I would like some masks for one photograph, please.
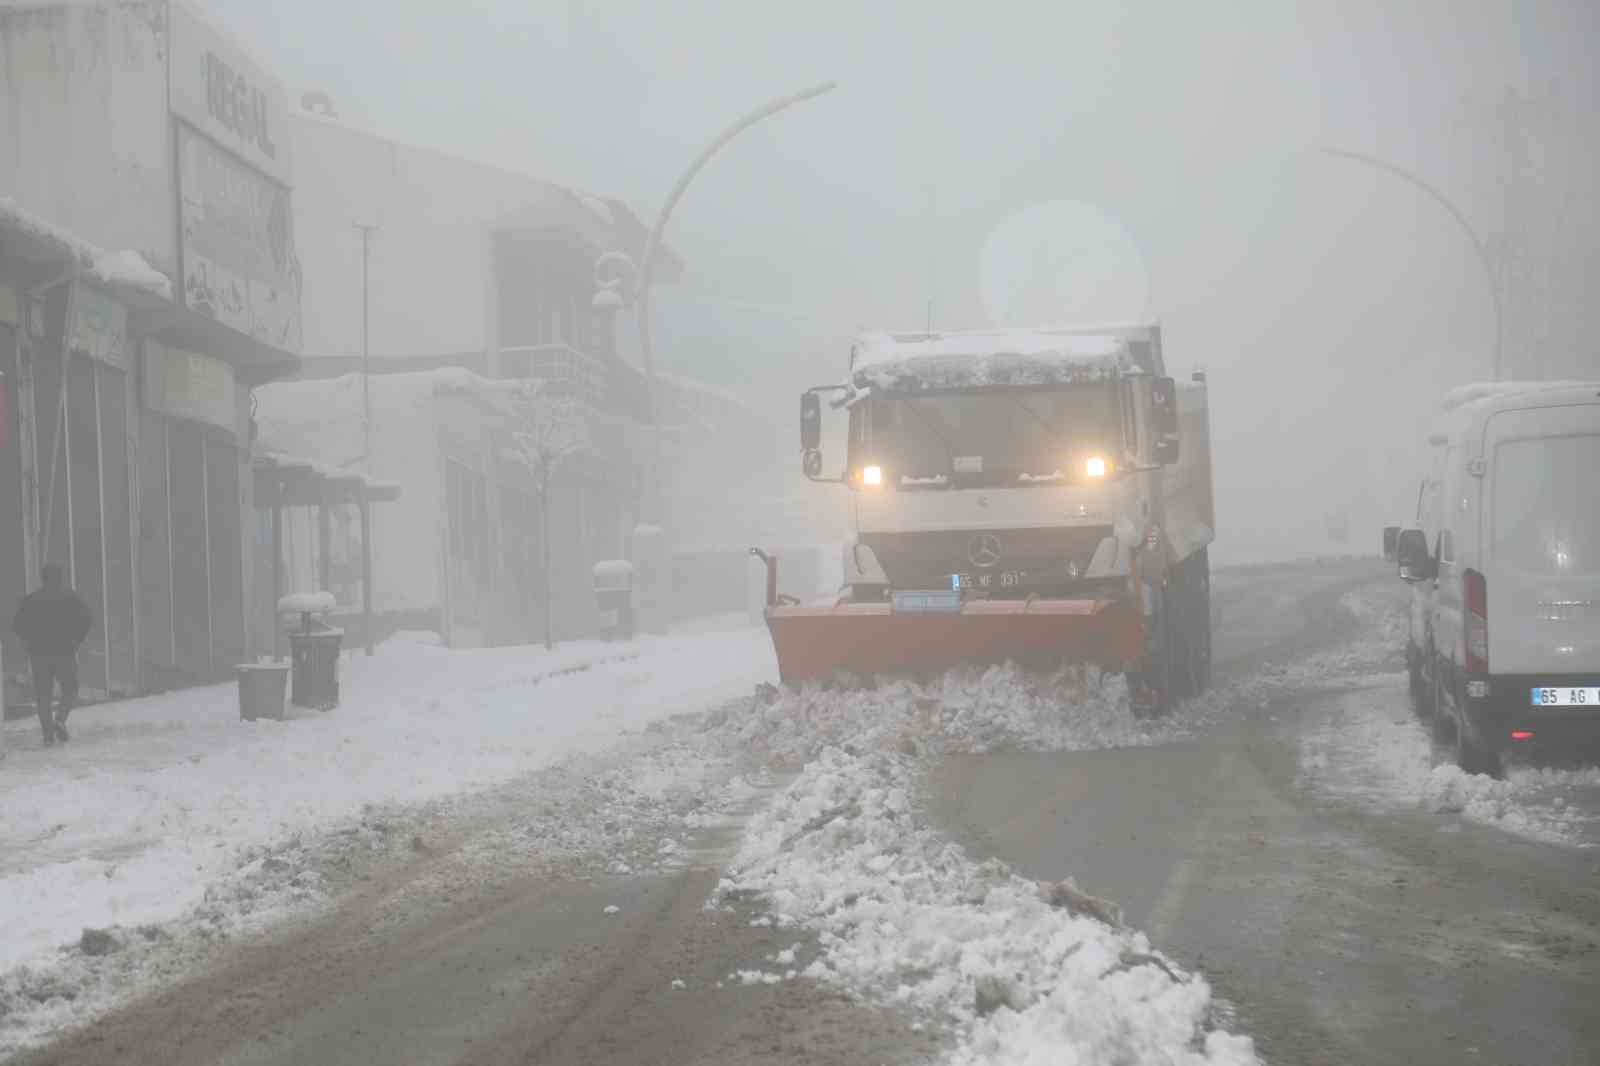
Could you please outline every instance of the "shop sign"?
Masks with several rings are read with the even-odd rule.
[[[73,348],[93,358],[125,371],[128,364],[127,308],[107,292],[94,286],[80,283],[73,297],[74,309]]]
[[[209,139],[180,122],[178,132],[183,293],[186,306],[272,347],[297,353],[301,342],[300,268],[293,240],[293,222],[289,190],[240,162]]]
[[[147,341],[144,379],[146,407],[167,415],[207,423],[237,434],[238,414],[235,377],[232,368],[221,360]]]
[[[282,85],[224,35],[182,3],[173,4],[169,81],[172,112],[222,146],[285,185],[290,183],[287,97]]]

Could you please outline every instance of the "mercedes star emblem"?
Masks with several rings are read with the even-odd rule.
[[[976,568],[987,568],[994,566],[1001,558],[1001,547],[998,538],[991,534],[982,534],[972,538],[968,547],[968,559]]]

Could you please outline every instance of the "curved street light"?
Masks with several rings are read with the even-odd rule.
[[[837,83],[830,81],[770,102],[735,122],[702,150],[679,180],[664,204],[648,239],[639,268],[638,285],[638,317],[642,356],[647,379],[647,399],[653,431],[652,460],[654,479],[659,482],[661,440],[658,391],[653,361],[650,327],[650,296],[653,268],[662,233],[676,205],[693,179],[711,157],[738,134],[758,122],[797,103],[819,96],[833,89]]]
[[[1321,149],[1327,154],[1359,162],[1387,172],[1420,189],[1446,210],[1466,234],[1476,253],[1488,279],[1495,318],[1495,337],[1493,371],[1493,380],[1500,380],[1503,343],[1503,322],[1500,286],[1490,257],[1486,248],[1461,211],[1437,189],[1419,177],[1387,161],[1357,152],[1328,147]]]

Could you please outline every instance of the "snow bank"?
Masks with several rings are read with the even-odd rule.
[[[912,805],[924,756],[957,751],[1070,750],[1156,744],[1189,734],[1216,706],[1200,700],[1155,723],[1134,719],[1122,678],[1072,671],[1045,678],[1004,666],[953,671],[934,681],[771,690],[751,708],[712,723],[736,749],[778,765],[804,764],[796,780],[751,821],[737,857],[714,899],[724,904],[752,894],[764,898],[773,924],[815,931],[823,953],[799,974],[927,1015],[957,1035],[952,1061],[963,1064],[1024,1062],[1255,1063],[1251,1040],[1212,1030],[1210,987],[1155,952],[1144,936],[1050,904],[1038,884],[1015,876],[999,861],[979,863],[919,821]]]
[[[1504,780],[1466,773],[1453,763],[1449,744],[1434,746],[1426,727],[1410,713],[1404,675],[1392,675],[1381,683],[1341,695],[1321,722],[1301,739],[1301,783],[1318,791],[1380,810],[1410,808],[1463,817],[1528,839],[1585,848],[1600,844],[1600,768],[1557,769],[1511,765]]]
[[[1256,1063],[1251,1039],[1210,1029],[1211,990],[1202,979],[1182,972],[1152,949],[1146,937],[1049,904],[1036,883],[1017,877],[998,861],[973,863],[962,850],[918,823],[909,800],[915,788],[912,758],[880,751],[857,756],[829,747],[750,825],[732,872],[717,888],[721,901],[754,892],[766,897],[778,926],[802,926],[817,932],[824,952],[800,975],[841,985],[885,1003],[935,1015],[959,1034],[951,1062],[962,1064],[1035,1062],[1130,1063]]]
[[[1010,750],[1066,751],[1154,745],[1187,736],[1214,713],[1223,697],[1211,696],[1197,700],[1154,722],[1133,717],[1123,676],[1070,671],[1048,676],[1026,673],[1011,663],[983,669],[957,669],[930,681],[897,680],[860,687],[812,684],[786,691],[729,723],[738,743],[779,763],[798,764],[830,746],[924,754]]]

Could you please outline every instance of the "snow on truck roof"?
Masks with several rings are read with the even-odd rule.
[[[1525,396],[1545,392],[1588,389],[1600,391],[1600,382],[1588,382],[1573,380],[1552,381],[1510,381],[1468,384],[1453,389],[1446,393],[1440,404],[1440,413],[1449,413],[1486,401]]]
[[[1518,405],[1518,401],[1542,401],[1570,402],[1579,397],[1600,398],[1600,381],[1561,380],[1557,381],[1511,381],[1468,384],[1449,390],[1440,401],[1427,438],[1429,444],[1438,447],[1446,446],[1455,434],[1471,427],[1477,419]]]
[[[859,335],[852,349],[850,384],[857,387],[876,387],[890,392],[991,385],[1061,384],[1114,377],[1119,370],[1130,364],[1126,327],[1104,327],[1104,331],[1079,329],[1027,329],[921,333],[870,332]]]

